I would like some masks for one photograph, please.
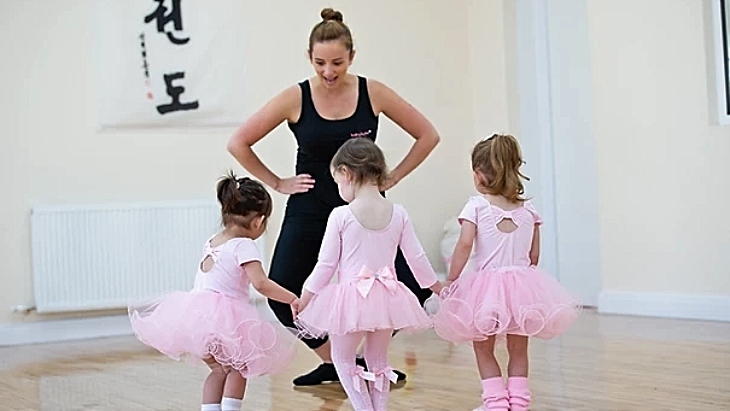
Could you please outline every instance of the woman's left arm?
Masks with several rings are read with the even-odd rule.
[[[392,170],[385,184],[380,190],[388,190],[408,175],[424,161],[440,141],[439,134],[431,122],[419,111],[389,87],[376,80],[368,79],[368,90],[371,98],[373,109],[376,115],[381,112],[409,134],[416,140],[412,147],[400,163]]]

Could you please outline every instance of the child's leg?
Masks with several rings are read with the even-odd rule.
[[[202,411],[217,411],[221,410],[220,406],[225,382],[227,376],[227,372],[222,365],[217,362],[211,357],[203,359],[204,361],[211,371],[205,381],[203,389],[203,396],[201,408]]]
[[[481,379],[484,380],[496,377],[501,377],[501,369],[494,355],[494,349],[496,337],[491,337],[485,341],[473,341],[473,349],[475,353],[477,364]]]
[[[369,370],[375,375],[375,381],[370,383],[370,392],[373,405],[375,411],[381,411],[387,409],[388,396],[391,382],[397,382],[397,376],[394,371],[388,364],[388,350],[392,335],[392,330],[387,329],[368,333],[366,336],[365,357]]]
[[[508,375],[511,377],[527,377],[528,375],[529,364],[528,355],[528,337],[517,335],[507,335],[507,347],[509,356],[508,371]]]
[[[239,372],[232,370],[228,375],[225,381],[223,396],[221,403],[221,411],[239,411],[241,408],[247,381]]]
[[[507,345],[509,356],[507,390],[508,388],[510,406],[512,411],[527,411],[531,400],[531,393],[529,389],[527,377],[529,368],[528,353],[528,337],[515,335],[507,335]]]
[[[485,341],[474,341],[473,346],[480,375],[483,391],[482,395],[483,409],[493,411],[509,411],[509,405],[508,396],[504,384],[499,365],[494,355],[494,348],[496,337],[491,337]]]
[[[334,365],[339,376],[340,382],[348,397],[355,411],[374,411],[368,390],[364,380],[367,375],[361,367],[356,366],[355,361],[355,354],[357,349],[365,334],[364,332],[359,332],[343,335],[334,335],[330,336],[332,348],[332,357]]]
[[[361,344],[358,349],[356,359],[356,363],[361,366],[368,370],[368,366],[365,361],[363,351],[364,353],[364,346],[365,345]],[[406,379],[406,374],[401,371],[395,369],[393,370],[397,377],[398,381],[402,381]],[[400,330],[394,330],[392,333],[392,337],[396,336]]]

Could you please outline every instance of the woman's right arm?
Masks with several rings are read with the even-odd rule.
[[[307,191],[314,185],[314,180],[308,175],[303,175],[282,179],[271,171],[252,150],[252,146],[267,135],[284,121],[297,122],[301,108],[301,92],[298,84],[288,88],[272,99],[243,123],[232,136],[227,145],[227,150],[249,173],[278,192],[285,194],[293,194]]]

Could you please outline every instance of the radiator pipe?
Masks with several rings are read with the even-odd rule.
[[[14,313],[17,313],[28,314],[34,311],[36,311],[36,307],[35,306],[21,305],[17,305],[11,308]]]

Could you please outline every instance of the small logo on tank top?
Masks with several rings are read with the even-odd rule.
[[[366,131],[351,133],[351,138],[367,137],[368,136],[371,134],[372,134],[372,130],[368,130]]]

